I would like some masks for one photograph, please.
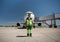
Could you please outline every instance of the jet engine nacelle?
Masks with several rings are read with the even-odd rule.
[[[38,23],[38,26],[41,26],[41,23]]]

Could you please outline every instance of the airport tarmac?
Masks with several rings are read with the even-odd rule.
[[[27,37],[26,34],[26,29],[18,29],[15,27],[0,27],[0,42],[60,42],[60,28],[37,28],[33,29],[33,33],[32,31],[33,34],[32,37]]]

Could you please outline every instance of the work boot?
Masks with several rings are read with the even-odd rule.
[[[29,34],[26,35],[29,36]]]
[[[30,37],[32,37],[32,33],[30,33]]]

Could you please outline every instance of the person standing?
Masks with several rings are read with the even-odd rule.
[[[27,32],[27,36],[33,37],[32,36],[32,31],[33,21],[31,17],[31,13],[28,13],[28,18],[27,16],[26,20],[25,24],[26,22]]]

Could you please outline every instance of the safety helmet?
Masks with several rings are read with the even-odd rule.
[[[29,11],[27,11],[25,16],[24,17],[25,22],[27,17],[28,17],[28,13],[32,14],[31,15],[32,20],[34,20],[35,16],[34,16],[33,12]]]
[[[33,14],[33,12],[29,11],[25,12],[28,14],[28,13]]]

